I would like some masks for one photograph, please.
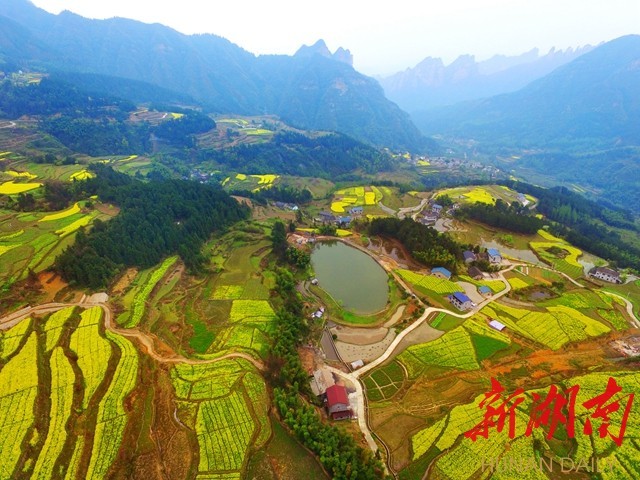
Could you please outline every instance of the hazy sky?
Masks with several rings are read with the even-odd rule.
[[[255,54],[292,54],[303,44],[311,44],[322,37],[332,51],[340,46],[350,49],[355,58],[355,68],[367,74],[387,74],[413,66],[427,56],[440,57],[448,64],[461,54],[473,54],[481,60],[496,54],[519,54],[538,46],[544,53],[551,47],[565,48],[598,43],[631,33],[640,34],[640,0],[377,0],[327,0],[311,2],[295,0],[31,0],[37,5],[53,13],[66,9],[84,16],[93,18],[126,17],[149,23],[162,23],[184,33],[213,33],[224,37]]]

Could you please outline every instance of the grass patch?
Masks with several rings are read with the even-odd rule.
[[[490,357],[498,351],[509,347],[509,344],[490,337],[472,334],[471,339],[476,352],[477,360],[480,362]]]

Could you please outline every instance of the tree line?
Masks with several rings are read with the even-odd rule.
[[[394,218],[376,218],[371,221],[368,228],[369,234],[373,236],[378,235],[396,239],[401,242],[415,260],[432,267],[444,267],[457,274],[458,266],[458,260],[462,254],[462,246],[456,242],[453,238],[446,234],[439,233],[435,229],[416,222],[409,218],[402,219]]]

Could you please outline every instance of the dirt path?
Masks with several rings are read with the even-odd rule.
[[[156,350],[153,336],[137,329],[121,329],[115,326],[112,321],[112,312],[107,303],[101,303],[88,302],[84,303],[53,303],[45,304],[33,307],[28,307],[0,319],[0,330],[5,330],[10,328],[18,323],[26,317],[36,314],[45,314],[54,312],[69,307],[75,306],[83,308],[100,307],[104,313],[104,323],[107,330],[122,336],[133,339],[141,346],[143,351],[155,360],[161,363],[179,364],[180,363],[192,365],[207,364],[212,364],[226,359],[237,358],[241,358],[246,360],[253,364],[258,370],[264,370],[264,365],[254,358],[247,354],[239,352],[234,352],[212,359],[191,359],[174,353],[170,356],[163,355]]]
[[[604,294],[615,297],[625,302],[627,312],[632,320],[632,322],[636,328],[640,328],[640,321],[633,311],[633,305],[630,301],[623,297],[619,295],[603,290],[602,291]]]

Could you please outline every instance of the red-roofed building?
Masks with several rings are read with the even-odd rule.
[[[334,420],[346,419],[351,418],[353,414],[349,402],[346,387],[339,385],[334,385],[326,389],[327,409],[330,417]]]

